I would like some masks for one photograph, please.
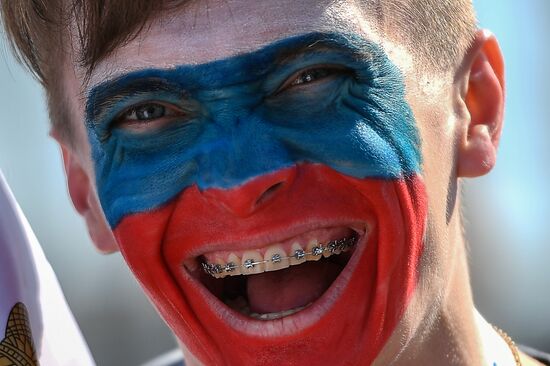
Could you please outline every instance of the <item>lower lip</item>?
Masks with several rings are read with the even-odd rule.
[[[368,243],[368,238],[376,236],[367,235],[363,235],[358,242],[355,250],[345,267],[329,288],[322,296],[309,306],[303,310],[289,316],[273,320],[257,320],[243,315],[230,308],[209,292],[198,280],[193,277],[183,268],[182,273],[186,280],[190,282],[197,292],[203,297],[213,313],[218,315],[221,320],[233,328],[247,335],[258,337],[278,337],[290,335],[304,330],[315,323],[333,308],[342,293],[351,279],[354,272],[367,246],[375,243]]]

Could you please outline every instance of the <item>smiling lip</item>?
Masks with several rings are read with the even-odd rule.
[[[367,245],[369,237],[366,233],[370,231],[370,227],[364,223],[360,224],[356,222],[345,225],[331,225],[332,229],[336,227],[341,230],[345,227],[357,234],[357,241],[352,255],[342,271],[330,286],[318,299],[299,310],[281,318],[269,320],[258,320],[240,313],[230,308],[214,295],[201,283],[199,273],[203,271],[198,265],[190,266],[190,259],[186,261],[185,270],[181,271],[185,280],[189,281],[196,290],[204,299],[206,304],[211,308],[212,312],[219,315],[226,324],[249,335],[271,337],[289,335],[304,329],[318,321],[323,315],[329,311],[347,285]],[[286,231],[299,234],[288,236],[268,234],[267,237],[285,237],[289,239],[279,241],[290,242],[295,238],[320,230],[318,225],[308,225],[308,228],[318,227],[315,229],[306,230],[302,227]],[[266,242],[258,239],[249,240],[249,243]],[[230,247],[230,244],[219,244],[220,247]],[[195,262],[199,256],[192,258]],[[320,228],[326,230],[326,226]]]
[[[185,253],[185,257],[181,259],[182,263],[208,253],[227,251],[241,251],[264,247],[270,243],[284,242],[296,237],[312,232],[316,230],[334,228],[349,228],[361,236],[370,228],[370,225],[365,223],[364,220],[357,220],[347,218],[336,220],[325,220],[321,221],[315,220],[298,225],[284,227],[283,224],[281,229],[262,232],[255,235],[237,240],[223,241],[212,241],[198,245],[196,249]]]

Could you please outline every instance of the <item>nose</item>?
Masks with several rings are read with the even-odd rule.
[[[221,206],[226,210],[235,215],[241,217],[247,217],[268,205],[285,192],[290,187],[295,175],[295,167],[286,168],[254,178],[239,186],[226,189],[211,188],[204,191],[203,194],[205,198],[215,205]]]

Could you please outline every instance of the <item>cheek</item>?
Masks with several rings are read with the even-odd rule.
[[[446,227],[452,219],[451,214],[457,204],[457,195],[458,189],[456,177],[456,163],[455,159],[458,140],[457,136],[460,122],[455,115],[445,108],[450,104],[448,98],[440,95],[432,96],[434,102],[428,102],[423,99],[414,99],[411,103],[414,112],[422,142],[423,168],[427,194],[429,198],[430,219],[436,228]]]

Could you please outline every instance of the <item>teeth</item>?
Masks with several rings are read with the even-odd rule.
[[[275,271],[285,269],[292,265],[298,265],[308,261],[317,261],[323,257],[327,257],[349,251],[355,245],[356,237],[351,237],[334,240],[324,244],[315,239],[310,240],[305,249],[301,246],[299,242],[294,242],[290,248],[290,253],[285,253],[284,245],[278,244],[267,247],[263,256],[259,250],[249,250],[244,252],[241,259],[234,253],[229,254],[226,261],[219,257],[214,257],[211,263],[201,263],[204,271],[216,278],[222,278],[227,276],[246,275],[256,274],[269,271]],[[191,265],[186,262],[184,265],[189,269]]]
[[[242,274],[257,274],[265,271],[265,264],[264,260],[262,256],[259,251],[244,251],[242,259]]]
[[[290,265],[296,265],[304,263],[306,260],[305,255],[305,251],[302,247],[298,242],[294,242],[291,247],[291,251],[289,255],[289,259]]]
[[[321,244],[315,238],[308,243],[307,248],[308,255],[307,258],[308,261],[317,261],[322,258],[323,250],[323,248]]]
[[[326,249],[323,253],[324,258],[325,257],[328,257],[334,254],[340,254],[340,251],[338,251],[338,245],[336,241],[332,241],[328,243]]]
[[[268,313],[262,314],[254,313],[246,314],[249,316],[256,319],[263,320],[273,320],[288,316],[296,313],[306,308],[309,304],[308,305],[300,307],[293,309],[286,310],[281,312],[273,313]]]
[[[260,320],[272,320],[277,319],[291,315],[296,313],[306,308],[312,304],[310,303],[300,307],[279,312],[275,313],[267,313],[261,314],[253,312],[249,309],[248,301],[241,296],[234,299],[229,299],[225,300],[225,304],[244,315]]]
[[[227,264],[226,267],[226,273],[231,276],[241,275],[242,273],[242,267],[240,266],[241,260],[241,259],[237,257],[234,253],[231,253],[228,258],[228,264],[235,265],[236,267],[231,270],[228,271]]]
[[[224,269],[224,265],[221,263],[214,263],[210,264],[202,263],[203,269],[208,273],[214,277],[219,278],[223,277]]]
[[[276,245],[269,247],[266,251],[264,255],[265,265],[265,271],[274,271],[287,268],[290,266],[289,260],[286,254],[282,245]]]

